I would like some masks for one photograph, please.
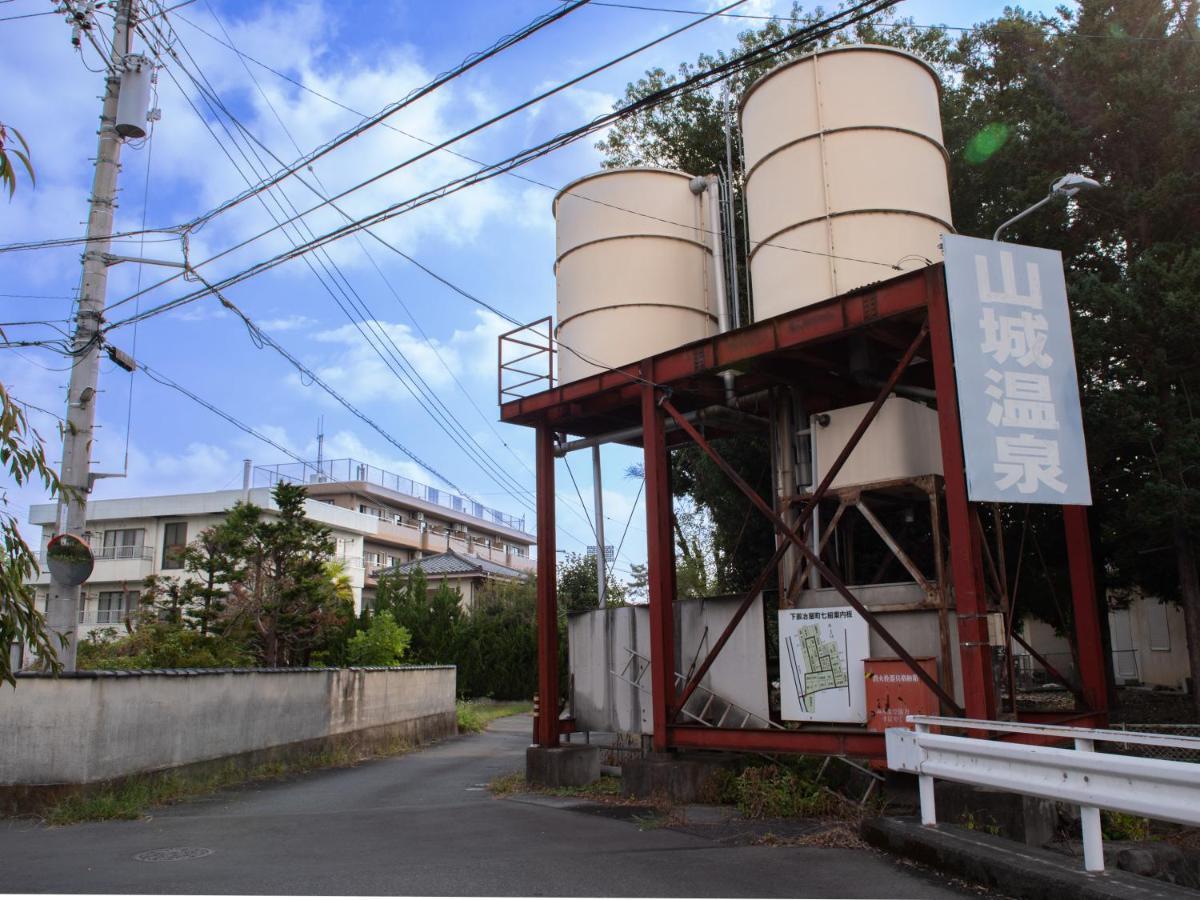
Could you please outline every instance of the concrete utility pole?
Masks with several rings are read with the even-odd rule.
[[[112,51],[103,102],[83,264],[83,277],[72,347],[75,355],[70,377],[60,481],[68,489],[58,498],[57,531],[82,536],[86,528],[86,506],[93,480],[90,470],[101,347],[99,337],[105,305],[108,265],[103,257],[110,251],[121,143],[116,127],[119,94],[125,57],[129,54],[134,0],[118,0],[112,39]],[[65,671],[76,670],[75,636],[80,607],[81,587],[61,584],[52,575],[47,604],[47,622],[51,631],[68,638],[66,645],[56,647]]]

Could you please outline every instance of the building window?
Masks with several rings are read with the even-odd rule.
[[[139,596],[138,592],[134,591],[127,592],[121,591],[99,591],[98,595],[96,620],[97,624],[120,624],[126,612],[131,612],[136,608]]]
[[[178,569],[184,567],[183,553],[187,544],[187,522],[167,523],[164,529],[164,542],[162,560],[162,569]]]
[[[370,515],[380,519],[385,519],[384,511],[380,508],[364,504],[359,504],[359,513]]]
[[[1169,623],[1166,603],[1151,599],[1146,601],[1148,609],[1149,636],[1150,650],[1155,651],[1170,651],[1171,647]]]
[[[103,547],[101,558],[106,559],[133,559],[142,557],[145,530],[140,527],[135,529],[124,529],[108,530],[104,532]]]

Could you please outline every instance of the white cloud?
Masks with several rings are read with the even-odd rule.
[[[316,320],[304,315],[290,315],[277,318],[260,320],[256,324],[269,333],[310,329],[319,324]]]

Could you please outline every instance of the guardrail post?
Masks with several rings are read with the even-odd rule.
[[[918,782],[921,818],[922,825],[932,826],[937,825],[934,783],[934,778],[928,775],[918,774]],[[917,733],[928,733],[928,726],[916,722],[913,729]]]
[[[1081,805],[1080,810],[1083,844],[1085,870],[1092,872],[1103,872],[1105,868],[1102,831],[1100,811],[1098,807]],[[1075,750],[1082,752],[1094,752],[1094,740],[1077,737],[1074,741]]]

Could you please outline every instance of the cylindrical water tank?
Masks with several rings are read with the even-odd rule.
[[[141,138],[146,136],[147,117],[150,103],[153,66],[148,58],[139,54],[131,54],[125,57],[118,97],[118,104],[115,127],[118,134],[123,138]]]
[[[557,194],[553,204],[557,239],[556,264],[557,297],[558,381],[565,383],[640,359],[716,333],[717,320],[709,236],[706,226],[708,192],[693,193],[692,175],[659,168],[627,168],[602,171],[574,181]]]
[[[819,51],[777,67],[753,84],[742,99],[740,117],[745,154],[751,273],[755,319],[766,318],[897,275],[894,267],[915,268],[940,259],[939,235],[952,231],[948,182],[948,156],[943,145],[939,108],[940,85],[933,69],[919,57],[897,48],[872,45],[851,45]]]

